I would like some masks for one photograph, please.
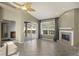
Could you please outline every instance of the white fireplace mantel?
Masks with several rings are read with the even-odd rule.
[[[68,27],[61,27],[58,29],[63,30],[72,30],[74,28]]]

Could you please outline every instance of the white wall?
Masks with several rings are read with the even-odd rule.
[[[3,19],[6,20],[18,21],[19,20],[18,17],[20,16],[19,11],[15,9],[17,11],[13,11],[9,9],[5,9],[4,7],[3,12]]]
[[[67,12],[62,15],[59,19],[59,24],[60,28],[74,28],[74,10],[71,10]]]
[[[38,20],[27,12],[25,11],[21,11],[21,15],[23,20],[25,21],[32,22],[37,22]]]
[[[79,8],[77,8],[76,10],[75,8],[75,12],[74,25],[74,44],[75,46],[79,46]]]

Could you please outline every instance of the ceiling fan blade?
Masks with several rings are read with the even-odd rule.
[[[32,3],[25,3],[24,6],[25,7],[27,11],[35,11],[32,7]]]

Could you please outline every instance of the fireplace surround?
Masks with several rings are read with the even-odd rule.
[[[72,38],[74,38],[73,34],[73,30],[69,30],[63,29],[65,30],[60,30],[59,33],[59,40],[64,40],[66,42],[70,42],[70,45],[73,46],[74,44],[73,43],[74,39]]]

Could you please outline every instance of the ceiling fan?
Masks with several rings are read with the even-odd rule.
[[[31,11],[29,12],[34,11],[36,10],[32,8],[32,3],[29,2],[25,3],[22,5],[16,2],[12,2],[17,5],[17,8],[20,8],[26,11]]]

